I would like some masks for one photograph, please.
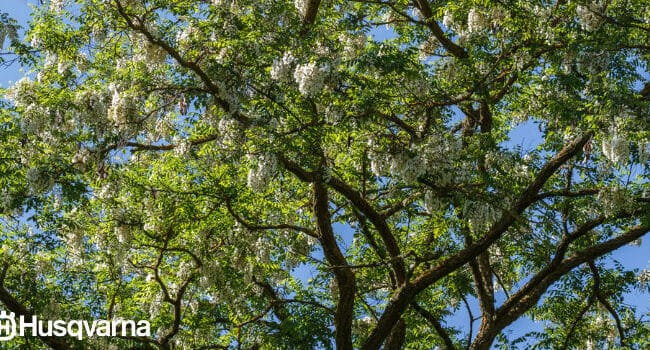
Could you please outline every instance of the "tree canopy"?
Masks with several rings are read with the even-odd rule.
[[[8,16],[0,18],[1,49],[13,53],[27,71],[24,78],[1,92],[0,128],[1,248],[0,301],[8,311],[50,319],[150,319],[153,336],[79,339],[22,337],[4,345],[15,348],[96,349],[343,349],[636,348],[650,347],[650,324],[624,297],[632,290],[648,290],[649,276],[610,259],[614,250],[639,241],[650,229],[650,86],[647,82],[650,53],[650,5],[644,0],[500,0],[352,0],[51,0],[33,11],[23,39]],[[507,327],[521,318],[535,324],[530,333],[509,337]],[[515,141],[517,129],[535,130],[528,145]]]

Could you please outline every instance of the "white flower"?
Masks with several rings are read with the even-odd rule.
[[[128,243],[131,241],[132,237],[131,231],[125,226],[120,225],[120,226],[115,227],[114,231],[116,235],[118,242],[124,244]]]
[[[82,148],[76,152],[71,161],[72,164],[82,165],[82,166],[86,164],[90,161],[90,152],[87,148]]]
[[[603,212],[607,215],[613,215],[629,206],[629,201],[626,192],[618,188],[614,187],[605,187],[599,191],[597,198],[598,202],[602,208]]]
[[[308,8],[309,2],[309,0],[295,0],[294,3],[295,6],[297,10],[301,17],[302,18],[304,18],[306,16]]]
[[[479,32],[486,28],[488,24],[485,17],[477,10],[473,8],[468,14],[468,20],[467,18],[468,26],[468,32],[473,33]]]
[[[357,52],[362,51],[365,45],[366,41],[365,34],[361,33],[351,35],[345,34],[341,34],[338,40],[344,44],[342,57],[345,59],[351,59],[356,58]]]
[[[625,139],[615,134],[611,140],[604,139],[602,143],[602,152],[604,156],[614,164],[618,164],[620,163],[625,164],[628,162],[630,153],[629,146],[629,142]]]
[[[262,192],[266,190],[270,181],[277,171],[277,158],[271,154],[265,154],[267,155],[253,156],[248,156],[252,163],[257,163],[256,166],[252,165],[248,173],[247,182],[248,186],[255,192]]]
[[[326,75],[329,71],[329,67],[323,65],[319,66],[315,63],[311,63],[297,66],[294,73],[294,78],[298,86],[299,92],[305,96],[312,96],[320,92],[324,85]]]
[[[26,176],[30,189],[32,193],[37,193],[44,192],[50,189],[53,184],[52,178],[44,171],[35,167],[33,167],[27,170]]]
[[[448,29],[452,29],[453,25],[454,27],[453,13],[449,10],[445,10],[442,22],[444,26]]]
[[[120,128],[124,128],[128,122],[129,118],[129,115],[132,111],[132,99],[127,95],[122,93],[112,84],[110,88],[113,92],[113,97],[112,95],[111,105],[108,110],[108,119],[113,122],[116,127]]]
[[[178,45],[181,49],[185,49],[189,48],[189,46],[193,38],[196,34],[197,32],[197,28],[190,23],[190,24],[177,33],[176,37],[176,41]]]
[[[278,81],[286,81],[290,77],[291,71],[291,67],[295,59],[291,52],[287,51],[289,52],[285,52],[282,58],[276,59],[273,62],[270,73],[273,80]]]
[[[187,155],[189,152],[192,146],[190,141],[186,138],[185,138],[178,141],[174,149],[174,151],[177,155],[182,156]]]
[[[639,163],[643,165],[648,165],[650,161],[650,150],[649,148],[650,144],[646,141],[642,141],[638,143],[639,155]]]
[[[419,56],[420,60],[426,60],[430,55],[434,54],[436,50],[439,46],[439,43],[435,37],[431,36],[426,40],[422,42],[419,48]]]
[[[640,272],[637,278],[639,282],[639,284],[643,286],[649,283],[650,281],[650,270],[644,270]]]
[[[604,10],[603,6],[599,3],[594,2],[587,5],[578,5],[576,10],[579,22],[583,30],[588,31],[592,31],[596,30],[600,26],[602,22],[602,18],[599,14]]]
[[[65,4],[65,0],[52,0],[50,1],[50,5],[49,7],[50,11],[57,13],[61,12]]]

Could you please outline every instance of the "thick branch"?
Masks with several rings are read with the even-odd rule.
[[[390,256],[398,285],[403,285],[406,281],[406,270],[404,262],[401,256],[401,252],[398,243],[393,234],[384,217],[371,206],[369,202],[364,199],[359,192],[355,190],[348,184],[334,177],[332,177],[329,183],[334,189],[348,199],[353,205],[357,209],[375,226]]]
[[[0,301],[9,311],[14,313],[15,317],[24,316],[26,320],[31,320],[34,314],[30,311],[21,303],[16,299],[11,294],[5,287],[4,282],[9,265],[5,263],[0,281]],[[57,350],[67,350],[72,348],[68,341],[68,339],[63,337],[49,337],[39,336],[40,339],[51,348]]]
[[[551,285],[574,268],[584,263],[588,262],[613,251],[641,237],[650,231],[650,226],[646,225],[639,225],[630,229],[625,233],[607,241],[595,245],[577,252],[571,257],[565,259],[553,269],[547,272],[534,287],[526,289],[526,293],[522,295],[520,291],[512,298],[516,297],[516,301],[508,301],[502,307],[497,310],[496,316],[497,318],[492,329],[481,337],[477,337],[471,349],[488,349],[498,333],[519,317],[537,303],[541,297]]]
[[[356,292],[356,283],[354,274],[352,270],[348,268],[348,264],[346,259],[339,248],[332,228],[329,207],[329,201],[327,189],[321,181],[317,181],[313,183],[313,210],[317,223],[320,242],[323,248],[323,252],[329,264],[335,266],[333,270],[338,287],[338,300],[334,322],[336,333],[336,345],[338,349],[352,349],[352,327],[354,304],[354,300]]]
[[[422,274],[411,283],[406,285],[397,292],[386,308],[382,316],[363,347],[363,350],[378,349],[391,328],[399,319],[408,306],[420,292],[450,273],[469,262],[473,258],[485,251],[493,244],[528,207],[536,201],[538,192],[552,175],[566,162],[578,153],[594,133],[588,132],[567,145],[541,169],[532,183],[526,188],[510,211],[505,211],[500,219],[491,228],[484,237],[472,245],[449,257]]]
[[[468,55],[464,48],[456,44],[448,38],[433,17],[433,13],[427,1],[428,0],[415,0],[414,3],[415,7],[421,12],[424,18],[426,24],[429,29],[439,42],[452,54],[457,57],[462,58],[467,58]]]

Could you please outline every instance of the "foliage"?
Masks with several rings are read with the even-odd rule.
[[[645,1],[476,1],[202,0],[51,0],[47,6],[34,8],[24,43],[11,43],[30,73],[2,93],[0,167],[3,271],[0,301],[12,311],[26,310],[47,319],[150,319],[154,333],[150,338],[63,340],[20,338],[11,345],[20,348],[43,342],[54,348],[265,349],[287,348],[394,349],[526,347],[548,348],[645,347],[650,327],[622,297],[634,288],[646,288],[647,272],[637,275],[607,258],[610,252],[642,238],[649,230],[649,84],[643,90],[650,54],[650,9]],[[522,317],[535,321],[538,329],[517,340],[507,336],[507,327]],[[519,128],[538,127],[535,146],[517,145],[512,139]],[[462,325],[450,321],[452,315],[469,312],[471,320]]]

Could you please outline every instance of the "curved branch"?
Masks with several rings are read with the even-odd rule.
[[[469,56],[465,49],[460,46],[456,44],[448,38],[433,17],[433,13],[427,1],[428,0],[415,0],[414,5],[422,14],[424,18],[426,24],[432,33],[441,44],[452,54],[457,57],[461,58],[465,58],[469,57]]]
[[[565,163],[579,152],[587,141],[592,137],[593,132],[588,132],[574,140],[567,145],[550,160],[544,166],[533,181],[523,192],[511,210],[504,212],[501,218],[491,228],[484,237],[468,247],[442,261],[434,267],[423,273],[411,283],[406,285],[398,291],[389,303],[380,319],[362,349],[367,350],[374,350],[379,348],[389,331],[398,320],[411,302],[422,291],[445,276],[466,264],[475,257],[488,249],[490,245],[497,241],[502,235],[530,205],[536,201],[537,194],[551,176]]]
[[[620,346],[625,348],[625,337],[624,330],[622,326],[620,318],[615,309],[611,305],[607,299],[602,294],[599,288],[595,290],[595,294],[599,302],[605,307],[615,320],[620,339]],[[588,264],[591,271],[594,277],[594,285],[600,285],[600,275],[598,270],[596,266],[592,260]]]
[[[443,341],[447,350],[454,350],[454,345],[449,335],[444,328],[440,322],[432,313],[420,306],[417,302],[413,302],[411,305],[415,311],[416,311],[426,320],[432,325],[440,337]]]
[[[615,250],[641,237],[650,231],[650,225],[645,225],[641,224],[630,229],[626,232],[612,239],[579,251],[558,263],[546,268],[544,272],[539,274],[540,278],[534,278],[538,283],[531,285],[532,279],[521,291],[517,293],[501,307],[497,310],[496,317],[493,327],[475,340],[472,349],[488,349],[498,333],[537,303],[542,296],[551,285],[574,268],[581,264],[586,263]]]
[[[30,311],[12,295],[6,288],[4,283],[9,266],[9,263],[5,263],[3,266],[0,277],[0,301],[7,309],[18,317],[23,316],[27,319],[31,320],[35,315]],[[72,340],[68,337],[47,337],[38,335],[38,338],[54,350],[68,350],[73,348],[70,343]]]

